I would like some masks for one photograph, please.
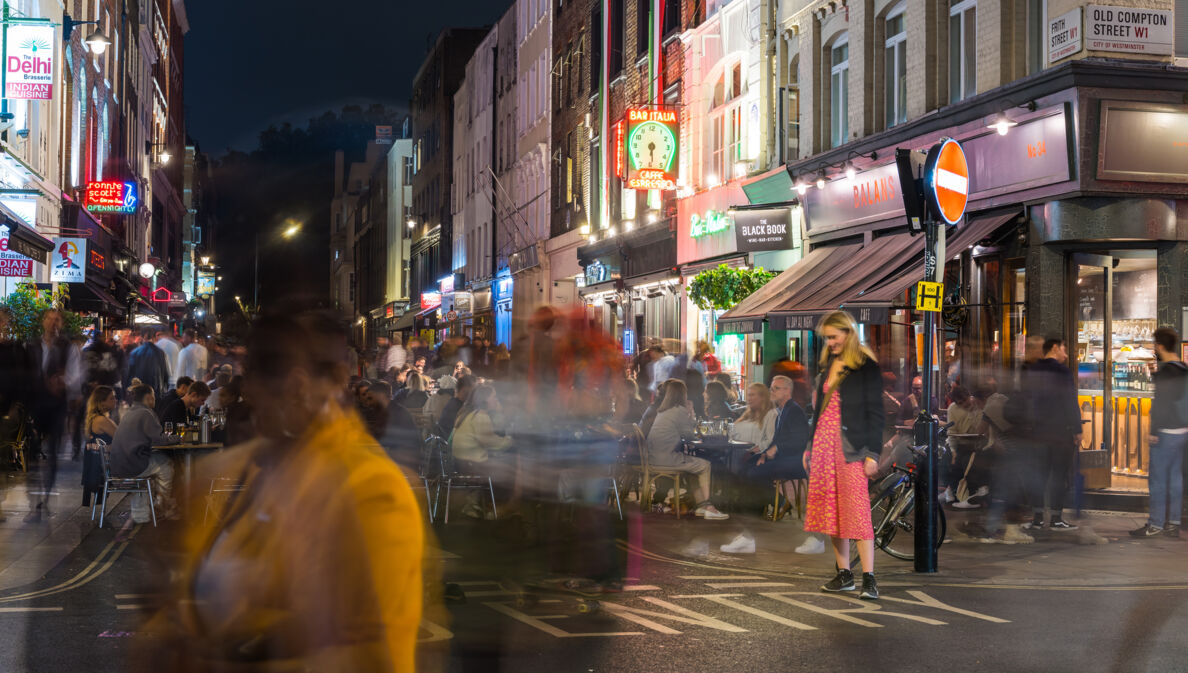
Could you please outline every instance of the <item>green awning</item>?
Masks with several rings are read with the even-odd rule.
[[[769,204],[783,204],[794,200],[797,196],[790,176],[784,166],[780,166],[755,180],[742,186],[743,191],[752,205]]]

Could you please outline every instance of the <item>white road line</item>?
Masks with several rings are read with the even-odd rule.
[[[624,591],[654,591],[661,590],[661,587],[656,586],[652,585],[625,585],[623,588]]]
[[[698,575],[696,576],[678,576],[679,579],[688,580],[767,580],[767,576],[728,575]]]
[[[151,609],[151,606],[147,605],[117,605],[117,610],[142,610]]]
[[[719,589],[726,589],[748,587],[791,587],[796,585],[784,582],[734,582],[732,583],[706,583],[710,588]]]
[[[0,613],[17,613],[40,612],[58,612],[63,611],[64,608],[60,607],[0,607]]]

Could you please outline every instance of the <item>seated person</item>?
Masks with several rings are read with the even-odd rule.
[[[403,467],[416,471],[419,467],[420,455],[420,432],[408,410],[392,400],[390,383],[383,381],[374,381],[370,387],[361,407],[361,414],[369,432],[389,453],[397,463]]]
[[[155,393],[151,387],[141,384],[130,389],[131,408],[122,416],[111,445],[109,468],[112,476],[118,478],[151,478],[154,497],[162,504],[164,518],[177,518],[178,512],[170,496],[173,477],[173,462],[167,455],[151,450],[154,445],[178,443],[177,437],[164,437],[162,427],[153,410],[155,403]],[[137,493],[132,501],[131,508],[132,518],[135,523],[145,523],[151,520],[151,512],[143,493]]]
[[[738,391],[735,386],[730,373],[726,372],[720,372],[709,377],[709,381],[715,381],[722,384],[727,389],[727,403],[731,405],[735,405],[739,403],[739,396]]]
[[[172,423],[176,426],[184,424],[189,425],[196,423],[199,418],[198,412],[212,393],[205,383],[199,381],[192,384],[188,389],[186,395],[175,401],[167,408],[162,411],[162,422]]]
[[[220,371],[216,376],[216,387],[211,389],[211,394],[207,402],[207,407],[212,410],[221,410],[228,403],[223,396],[230,394],[225,390],[230,387],[232,381],[236,378],[225,372]],[[237,394],[241,387],[231,393]],[[242,386],[242,377],[240,377],[240,386]]]
[[[755,481],[769,484],[774,480],[798,480],[808,478],[803,463],[803,456],[810,438],[809,422],[804,411],[792,398],[794,381],[784,376],[775,376],[770,389],[772,402],[779,408],[773,440],[767,448],[758,454],[755,465],[748,472],[747,477]],[[785,485],[789,503],[793,500],[790,483]]]
[[[425,376],[414,371],[409,371],[406,381],[406,387],[397,393],[394,401],[411,411],[421,411],[429,401]]]
[[[652,467],[669,470],[676,470],[697,476],[695,494],[697,505],[694,515],[711,520],[724,520],[730,517],[715,508],[709,499],[711,465],[707,460],[689,455],[680,450],[683,441],[696,435],[696,426],[691,405],[687,399],[687,391],[684,381],[670,378],[664,385],[666,389],[664,400],[646,437],[649,463]]]
[[[437,425],[442,437],[448,438],[453,431],[460,411],[478,383],[478,378],[473,376],[465,376],[458,380],[450,398],[443,408],[437,420]]]
[[[451,440],[456,472],[466,475],[488,475],[504,495],[514,483],[515,473],[515,457],[508,452],[512,442],[512,437],[502,436],[496,432],[495,420],[501,413],[501,407],[493,387],[483,384],[475,387],[459,411]],[[472,518],[483,518],[481,491],[473,490],[463,513]]]
[[[720,382],[712,381],[706,387],[704,394],[705,406],[704,418],[712,420],[734,420],[735,415],[728,403],[728,393],[725,387]]]
[[[159,401],[159,405],[161,409],[166,409],[175,401],[179,399],[186,394],[190,386],[195,381],[187,376],[180,376],[177,380],[175,389],[168,392]]]
[[[750,454],[755,455],[770,447],[774,440],[776,423],[779,412],[772,401],[769,389],[762,383],[755,383],[747,388],[747,409],[734,423],[729,434],[731,441],[751,444]]]
[[[649,434],[653,425],[659,410],[663,406],[666,395],[668,380],[658,384],[655,398],[651,405],[647,407],[642,416],[640,422],[641,429],[645,437]]]

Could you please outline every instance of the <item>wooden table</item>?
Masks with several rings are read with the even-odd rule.
[[[222,443],[181,442],[176,444],[158,445],[151,446],[154,451],[171,452],[178,452],[182,454],[183,462],[183,470],[182,483],[184,490],[184,502],[189,503],[191,498],[192,460],[194,453],[200,451],[216,451],[225,447]]]

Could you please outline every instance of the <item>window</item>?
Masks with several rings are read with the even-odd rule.
[[[949,98],[951,104],[976,94],[976,0],[962,0],[951,6],[950,12],[949,49]]]
[[[662,34],[666,36],[677,31],[680,26],[680,0],[664,0],[663,5],[663,27]]]
[[[741,62],[735,64],[732,71],[731,84],[731,89],[732,93],[731,98],[736,98],[740,96],[742,92]]]
[[[726,128],[726,114],[721,114],[714,117],[711,122],[711,159],[709,165],[709,172],[706,177],[707,186],[714,187],[721,179],[724,174],[724,158],[727,141]]]
[[[1027,0],[1027,75],[1043,70],[1046,60],[1045,48],[1046,20],[1046,0]]]
[[[848,36],[843,36],[839,42],[834,44],[830,51],[831,76],[830,101],[830,113],[831,147],[836,147],[845,143],[848,137],[848,77],[849,73],[848,58]]]
[[[601,37],[594,37],[590,40],[592,53],[589,60],[590,74],[589,80],[592,92],[601,88],[601,82],[603,55],[602,49],[603,43]],[[602,21],[601,4],[597,3],[591,14],[589,35],[594,36],[602,36]]]
[[[885,127],[889,128],[906,121],[907,117],[906,102],[906,34],[904,22],[904,8],[902,4],[891,12],[886,20],[886,35],[884,56],[885,88]]]
[[[782,162],[786,163],[799,157],[799,59],[794,57],[786,71],[786,82],[783,88],[783,97],[781,102],[783,106],[783,117],[785,121],[785,125]]]
[[[637,57],[641,57],[648,52],[649,42],[649,27],[650,23],[649,19],[651,0],[637,0],[636,3],[636,42],[637,46],[636,53]]]
[[[615,78],[622,72],[624,65],[624,46],[623,42],[625,30],[626,17],[624,12],[625,4],[624,0],[611,0],[610,5],[611,10],[609,43],[610,59],[609,69],[611,79]]]

